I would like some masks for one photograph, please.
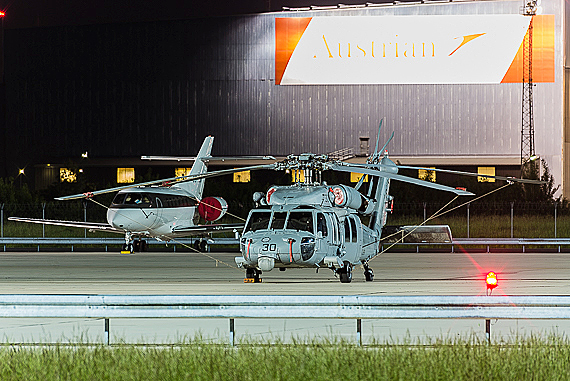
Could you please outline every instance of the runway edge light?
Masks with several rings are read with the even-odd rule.
[[[491,271],[486,274],[486,287],[487,295],[490,295],[493,289],[497,287],[498,283],[497,276],[495,272]]]

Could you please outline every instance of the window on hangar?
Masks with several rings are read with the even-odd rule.
[[[117,183],[121,184],[128,183],[134,183],[135,179],[135,172],[134,168],[117,168]]]

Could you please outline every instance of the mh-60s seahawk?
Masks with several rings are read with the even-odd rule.
[[[351,283],[353,266],[363,265],[366,282],[374,279],[373,271],[367,263],[380,253],[380,242],[388,211],[392,208],[393,197],[389,195],[390,181],[395,180],[450,192],[460,196],[474,195],[463,188],[454,188],[398,174],[398,168],[419,168],[396,165],[389,157],[385,149],[394,134],[379,151],[377,139],[375,152],[362,164],[352,164],[330,159],[325,155],[305,154],[289,156],[283,161],[266,165],[242,168],[238,170],[276,169],[296,171],[296,184],[288,186],[271,186],[266,193],[256,192],[253,197],[258,206],[250,211],[240,241],[241,256],[234,258],[238,267],[245,269],[245,282],[260,282],[262,273],[278,268],[283,271],[292,268],[328,268],[334,271],[342,283]],[[363,183],[363,176],[354,188],[344,185],[329,185],[322,181],[321,173],[326,170],[360,173],[371,177],[367,192],[361,194],[359,190]],[[447,225],[414,227],[423,235],[435,237],[440,242],[451,242],[451,233]],[[498,176],[486,176],[510,182],[542,183],[538,181]],[[446,170],[436,170],[460,175],[481,176],[474,173]],[[217,176],[219,172],[210,172],[204,177]],[[366,226],[361,217],[369,217],[369,222]]]

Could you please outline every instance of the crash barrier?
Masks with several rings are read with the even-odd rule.
[[[262,295],[97,295],[36,295],[6,294],[0,296],[0,317],[7,318],[102,318],[105,322],[104,344],[110,344],[110,319],[127,318],[220,318],[229,319],[229,344],[235,345],[235,319],[277,318],[356,319],[357,344],[362,345],[362,319],[486,319],[486,339],[490,343],[490,319],[570,319],[570,296],[338,296]]]
[[[556,248],[557,252],[561,252],[563,246],[570,246],[570,238],[454,238],[451,243],[408,242],[402,243],[396,243],[393,247],[400,247],[415,248],[416,252],[420,252],[421,248],[450,247],[450,252],[462,251],[470,249],[474,246],[479,247],[483,247],[488,254],[491,248],[496,246],[507,247],[519,247],[524,254],[529,246],[537,246],[542,248],[549,247]],[[381,245],[381,251],[390,248],[393,244],[386,243]]]
[[[486,252],[490,252],[490,249],[494,246],[512,246],[519,247],[524,253],[528,246],[549,247],[557,248],[560,253],[563,246],[570,247],[570,238],[557,238],[559,239],[539,238],[458,238],[449,243],[430,243],[426,242],[400,243],[395,244],[394,247],[411,249],[420,252],[422,248],[448,248],[450,252],[455,252],[459,249],[462,250],[474,246],[486,248]],[[104,247],[107,252],[110,246],[119,247],[125,242],[124,238],[63,238],[5,237],[0,239],[0,244],[6,252],[8,247],[17,247],[34,246],[39,252],[41,246],[70,247],[73,253],[75,246],[83,246]],[[166,246],[176,253],[177,247],[190,246],[194,247],[195,241],[201,238],[181,238],[167,243],[161,241],[157,241],[153,239],[147,239],[147,244],[154,246]],[[207,246],[208,251],[210,246],[223,245],[237,246],[240,242],[234,238],[206,238]],[[380,245],[381,251],[388,249],[393,245],[388,243]]]
[[[0,243],[6,252],[8,245],[15,247],[35,246],[39,252],[41,246],[47,245],[59,247],[70,247],[73,253],[75,247],[80,245],[85,246],[104,247],[106,252],[110,246],[121,247],[125,242],[125,238],[63,238],[19,237],[4,237],[0,239]],[[167,243],[153,239],[146,239],[147,245],[160,246],[167,246],[176,252],[177,247],[186,246],[194,247],[196,242],[203,240],[200,238],[181,238]],[[207,238],[204,239],[207,243],[206,249],[209,250],[209,246],[216,245],[237,245],[238,241],[234,238]]]

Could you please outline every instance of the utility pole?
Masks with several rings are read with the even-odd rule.
[[[533,38],[533,16],[536,15],[540,4],[540,0],[525,0],[520,13],[531,18],[530,21],[528,31],[523,40],[523,67],[522,80],[523,84],[522,105],[521,153],[521,178],[523,174],[526,166],[537,158],[535,150],[533,107],[533,87],[532,64],[532,56],[533,52],[532,48]]]

